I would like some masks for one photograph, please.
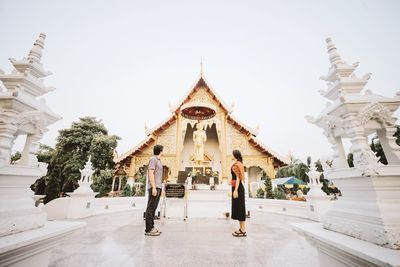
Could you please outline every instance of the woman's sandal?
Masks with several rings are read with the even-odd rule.
[[[238,231],[240,232],[235,231],[234,233],[231,234],[235,237],[246,237],[247,236],[246,232],[242,232],[240,228]]]

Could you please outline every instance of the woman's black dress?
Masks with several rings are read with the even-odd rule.
[[[235,189],[235,185],[237,177],[233,170],[231,168],[232,178],[232,189],[232,207],[231,214],[232,214],[231,218],[235,220],[241,221],[245,221],[246,219],[245,198],[245,191],[242,182],[239,183],[238,192],[238,198],[234,199],[233,197],[233,193]]]

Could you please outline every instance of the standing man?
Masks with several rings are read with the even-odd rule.
[[[148,200],[147,207],[145,215],[146,224],[145,235],[152,236],[160,236],[161,232],[154,228],[154,219],[156,210],[160,199],[162,187],[163,166],[160,157],[163,150],[163,146],[159,145],[155,145],[153,149],[154,156],[150,159],[148,167],[148,180],[147,184],[148,192]]]

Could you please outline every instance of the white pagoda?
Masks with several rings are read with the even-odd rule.
[[[326,41],[331,65],[327,74],[320,79],[327,81],[327,89],[319,92],[328,100],[327,106],[317,118],[308,117],[308,121],[320,127],[331,144],[334,153],[332,166],[324,165],[325,177],[335,183],[341,191],[343,195],[325,215],[322,219],[322,224],[297,224],[296,226],[318,249],[321,266],[400,266],[400,147],[396,144],[394,134],[396,130],[395,123],[397,119],[393,115],[400,105],[400,94],[390,97],[378,95],[365,87],[372,74],[367,74],[360,78],[353,74],[359,63],[349,64],[342,59],[331,39],[329,37]],[[368,135],[377,134],[388,163],[387,165],[382,165],[368,143]],[[349,139],[351,144],[350,151],[354,156],[354,167],[350,168],[347,161],[342,139]]]
[[[34,205],[33,194],[29,186],[37,179],[46,174],[47,168],[38,162],[36,156],[38,149],[39,141],[47,130],[47,126],[61,119],[61,117],[52,112],[46,104],[44,99],[36,99],[55,89],[45,85],[43,79],[51,73],[44,70],[41,60],[46,35],[42,33],[34,44],[27,57],[20,60],[10,59],[14,69],[9,75],[0,70],[0,78],[5,88],[0,94],[0,226],[0,266],[47,266],[51,248],[57,244],[65,235],[81,227],[83,223],[65,222],[48,222],[45,213]],[[27,135],[21,158],[17,164],[10,164],[11,153],[14,142],[19,135]]]

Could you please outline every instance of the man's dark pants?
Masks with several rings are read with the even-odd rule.
[[[159,188],[157,188],[157,196],[153,196],[152,193],[152,189],[149,189],[148,192],[148,201],[145,216],[146,223],[146,227],[145,232],[149,232],[154,226],[154,219],[156,210],[160,199],[161,193],[161,189]]]

